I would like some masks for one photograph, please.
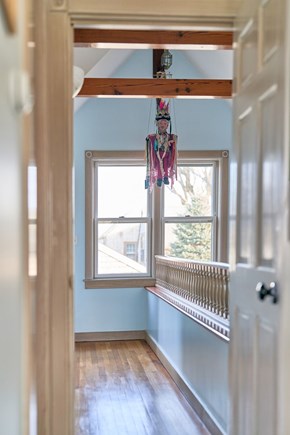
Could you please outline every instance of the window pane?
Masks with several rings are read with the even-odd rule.
[[[118,217],[122,216],[127,217],[141,217],[147,216],[147,192],[144,188],[144,166],[98,166],[98,217]]]
[[[28,226],[29,234],[28,233],[29,239],[29,255],[28,259],[29,263],[28,268],[29,272],[29,276],[36,276],[37,274],[37,268],[36,241],[36,231],[37,227],[35,222],[35,224],[30,223]]]
[[[184,216],[188,215],[193,216],[209,216],[213,215],[212,208],[213,172],[213,166],[208,165],[206,166],[178,166],[177,173],[177,180],[172,190],[168,186],[164,191],[164,216]]]
[[[171,223],[169,224],[165,224],[165,235],[164,254],[168,256],[206,261],[210,261],[212,258],[211,246],[212,232],[212,223]]]
[[[36,219],[37,215],[37,168],[34,166],[29,166],[28,169],[28,218],[31,219]]]
[[[98,274],[134,274],[147,273],[147,224],[141,223],[122,223],[112,224],[100,223],[98,227],[99,232],[98,241]]]

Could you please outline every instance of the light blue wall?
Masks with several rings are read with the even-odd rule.
[[[118,331],[125,330],[146,330],[146,293],[141,289],[125,289],[85,290],[83,281],[85,267],[85,212],[84,151],[89,149],[104,150],[144,150],[146,134],[154,131],[154,108],[155,100],[145,99],[97,99],[91,99],[76,112],[74,123],[75,197],[75,327],[76,332]],[[219,100],[171,100],[171,112],[173,123],[173,131],[179,135],[178,148],[183,150],[220,149],[231,149],[231,106],[227,101]],[[150,50],[140,50],[133,53],[124,66],[118,70],[115,76],[122,77],[152,77],[152,54]],[[181,52],[174,52],[174,62],[171,70],[175,78],[200,77],[200,73]]]
[[[79,291],[76,291],[75,306],[75,320],[77,332],[93,332],[116,331],[145,330],[146,326],[147,302],[144,288],[138,289],[111,289],[83,290],[83,285],[80,285]]]
[[[148,293],[148,315],[147,332],[152,339],[156,344],[198,399],[203,406],[209,413],[223,432],[227,434],[228,408],[228,343],[224,341],[197,323],[181,313],[168,304],[151,293]]]

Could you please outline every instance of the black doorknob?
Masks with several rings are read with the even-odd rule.
[[[272,301],[274,305],[275,304],[278,302],[278,295],[277,286],[275,282],[271,282],[268,288],[263,282],[258,282],[257,286],[256,287],[256,291],[260,300],[262,300],[262,301],[268,296],[272,297]]]

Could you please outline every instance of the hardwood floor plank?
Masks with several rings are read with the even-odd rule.
[[[91,342],[76,343],[75,358],[75,404],[76,408],[75,435],[209,435],[208,431],[188,403],[168,373],[155,354],[144,340],[133,340],[129,341]]]

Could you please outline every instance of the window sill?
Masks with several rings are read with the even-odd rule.
[[[148,287],[155,286],[155,278],[116,278],[114,279],[85,279],[84,281],[85,285],[85,289],[95,289],[116,288],[131,288]]]

